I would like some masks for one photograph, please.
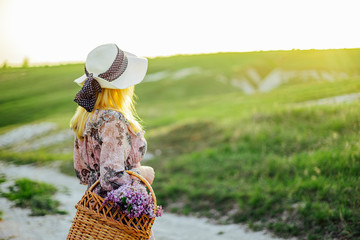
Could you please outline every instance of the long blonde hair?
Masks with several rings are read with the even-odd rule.
[[[83,138],[83,132],[85,128],[87,120],[91,118],[95,111],[95,109],[109,109],[121,112],[128,121],[133,131],[138,132],[142,131],[142,127],[139,123],[140,119],[137,114],[134,105],[135,103],[134,98],[136,98],[134,91],[134,86],[124,89],[112,89],[102,88],[102,91],[98,94],[94,109],[92,112],[87,112],[83,107],[79,106],[77,109],[70,122],[70,126],[80,140],[84,139]]]

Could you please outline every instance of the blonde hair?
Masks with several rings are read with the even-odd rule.
[[[139,122],[139,118],[136,112],[134,105],[135,103],[134,98],[136,98],[134,91],[134,86],[130,87],[125,89],[112,89],[102,88],[102,91],[98,94],[94,109],[92,112],[87,112],[83,107],[79,106],[77,109],[70,122],[70,126],[80,140],[84,139],[83,138],[83,132],[85,128],[87,122],[93,115],[96,109],[109,109],[121,112],[128,121],[133,131],[138,132],[142,131],[142,127]]]

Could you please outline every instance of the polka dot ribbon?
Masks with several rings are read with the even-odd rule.
[[[89,112],[93,112],[97,98],[98,93],[102,92],[101,86],[95,78],[94,80],[93,73],[89,73],[85,66],[85,73],[88,78],[85,82],[82,88],[76,95],[74,101],[80,106],[84,108]],[[127,58],[123,51],[118,48],[118,52],[116,57],[114,61],[110,67],[107,71],[103,73],[98,75],[100,77],[110,82],[115,80],[121,76],[121,75],[126,69],[128,62]]]
[[[74,101],[80,106],[84,108],[89,112],[91,112],[94,108],[96,102],[97,96],[97,94],[101,92],[101,87],[99,83],[93,78],[93,73],[88,73],[90,74],[87,74],[88,79],[85,82],[82,88],[77,94],[75,97]]]

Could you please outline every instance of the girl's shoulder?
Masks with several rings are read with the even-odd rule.
[[[118,111],[109,109],[105,110],[100,109],[102,110],[95,110],[98,111],[96,115],[97,115],[97,121],[95,121],[97,124],[98,129],[100,127],[105,123],[115,121],[120,121],[126,124],[128,130],[136,136],[143,136],[145,132],[144,130],[141,131],[137,133],[133,130],[130,123],[126,118],[123,113],[122,113]]]
[[[109,123],[115,121],[119,121],[123,122],[126,126],[130,125],[122,113],[114,110],[104,110],[96,109],[94,113],[92,115],[88,120],[85,127],[84,132],[84,136],[88,134],[89,134],[95,130],[98,131],[107,123]]]
[[[129,126],[130,124],[129,122],[121,112],[113,110],[107,109],[109,110],[95,110],[98,111],[97,115],[98,121],[104,122],[110,122],[115,120],[119,120],[123,122],[127,125]]]

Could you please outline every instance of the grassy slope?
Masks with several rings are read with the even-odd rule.
[[[226,53],[149,59],[149,73],[167,70],[172,71],[197,66],[208,71],[202,75],[195,75],[179,80],[171,79],[137,85],[136,93],[139,97],[137,109],[145,124],[150,152],[160,148],[163,154],[150,162],[157,172],[157,178],[154,187],[160,202],[173,211],[183,213],[194,212],[216,218],[227,215],[230,221],[248,223],[255,229],[268,228],[282,236],[302,236],[309,239],[330,238],[355,239],[360,237],[359,151],[359,102],[344,105],[328,106],[303,106],[298,102],[360,91],[359,76],[333,82],[317,81],[294,81],[266,94],[245,95],[229,85],[216,81],[216,76],[220,74],[230,78],[240,76],[248,67],[255,68],[263,77],[274,68],[291,69],[310,69],[343,71],[350,74],[359,73],[360,49],[349,50],[305,51],[283,51],[244,53]],[[47,121],[56,121],[64,129],[76,106],[71,100],[78,90],[71,80],[82,74],[82,65],[69,65],[65,66],[0,70],[0,89],[6,89],[0,97],[0,114],[7,117],[0,118],[0,133],[24,123]],[[4,158],[17,159],[21,162],[60,159],[71,161],[71,153],[54,155],[55,147],[21,155],[3,150],[0,155]],[[208,211],[209,207],[216,210]]]

